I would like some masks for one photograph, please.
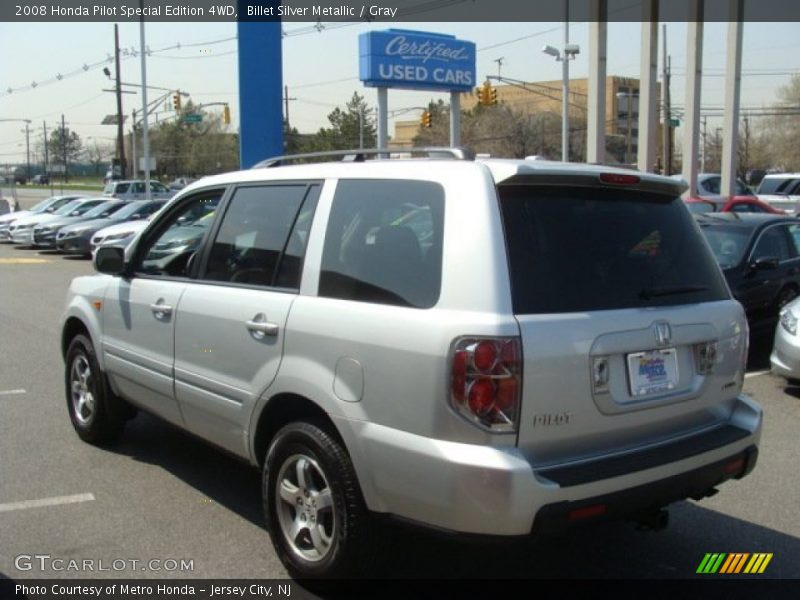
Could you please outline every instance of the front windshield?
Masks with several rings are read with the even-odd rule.
[[[80,206],[85,201],[76,199],[66,204],[52,214],[62,216],[66,216]]]
[[[47,198],[34,205],[33,207],[29,209],[32,212],[39,212],[44,210],[50,205],[56,201],[56,198]]]
[[[145,208],[150,202],[145,201],[143,202],[132,202],[125,205],[125,206],[114,213],[113,218],[116,220],[125,220]]]
[[[751,232],[740,227],[734,227],[722,225],[710,225],[702,224],[701,229],[707,240],[718,262],[723,269],[734,267],[740,263],[743,257],[747,247]]]
[[[108,216],[122,208],[125,204],[121,202],[109,201],[96,206],[90,210],[89,210],[83,215],[88,218],[100,218]]]

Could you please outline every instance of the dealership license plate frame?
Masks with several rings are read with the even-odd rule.
[[[628,371],[628,384],[631,397],[637,400],[670,392],[677,387],[679,380],[677,348],[671,347],[644,351],[626,354],[626,360]],[[653,361],[651,366],[655,373],[640,375],[640,367],[643,359]],[[658,366],[663,366],[664,377],[658,376]]]

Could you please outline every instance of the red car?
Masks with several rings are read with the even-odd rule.
[[[716,200],[716,199],[692,197],[685,199],[686,205],[692,213],[725,212],[734,212],[767,213],[785,215],[785,211],[776,208],[760,200],[754,196],[734,196],[728,199]]]

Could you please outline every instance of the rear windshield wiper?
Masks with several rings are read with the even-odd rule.
[[[639,293],[639,298],[646,300],[653,298],[679,294],[700,292],[709,290],[708,286],[700,285],[688,285],[684,286],[662,287],[643,288]]]

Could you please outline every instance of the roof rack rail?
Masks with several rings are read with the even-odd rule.
[[[475,153],[466,147],[428,147],[414,148],[380,148],[325,151],[272,157],[255,164],[251,169],[276,167],[296,162],[324,162],[325,158],[341,157],[341,162],[364,162],[368,157],[379,158],[388,157],[392,154],[410,155],[425,155],[429,158],[440,159],[475,160]]]

